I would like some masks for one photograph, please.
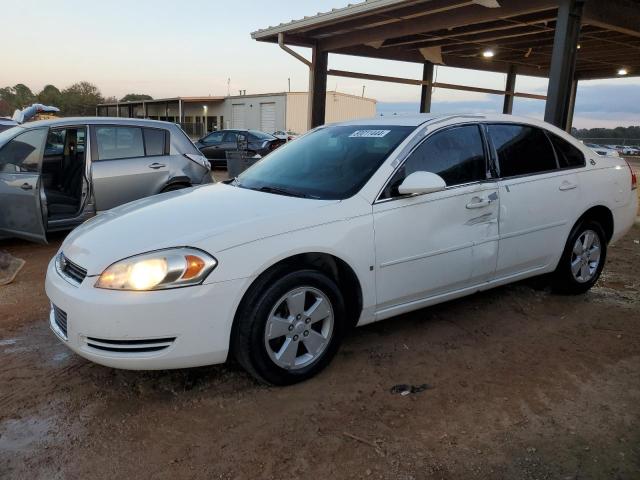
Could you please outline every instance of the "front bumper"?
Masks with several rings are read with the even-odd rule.
[[[221,363],[227,358],[231,328],[235,312],[240,301],[245,280],[235,280],[169,290],[146,292],[130,292],[105,290],[94,288],[96,277],[87,277],[79,286],[73,285],[58,275],[53,259],[48,266],[45,288],[52,305],[49,321],[53,331],[71,350],[92,361],[109,367],[138,370],[173,369]],[[66,338],[59,322],[63,313],[66,321]]]

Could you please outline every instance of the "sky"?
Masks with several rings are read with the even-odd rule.
[[[135,0],[82,1],[78,0],[0,0],[3,47],[0,51],[0,87],[23,82],[36,92],[48,83],[63,88],[77,81],[85,80],[97,85],[105,97],[114,96],[120,98],[128,93],[145,93],[157,98],[168,97],[237,94],[241,88],[249,94],[286,91],[289,79],[292,91],[305,91],[308,84],[308,68],[273,44],[252,41],[249,32],[347,5],[347,0],[237,0],[233,2],[218,0],[183,0],[179,1]],[[583,82],[579,84],[574,126],[580,128],[640,125],[640,78],[617,79]],[[327,89],[360,95],[364,86],[366,96],[378,100],[378,111],[384,113],[399,113],[417,111],[420,87],[329,76]],[[413,78],[421,78],[421,65],[330,54],[329,68]],[[502,96],[436,89],[433,99],[433,111],[501,111]],[[498,89],[504,89],[506,75],[462,70],[438,66],[436,73],[438,81]],[[514,113],[542,118],[544,110],[544,101],[515,99]],[[546,79],[519,76],[516,91],[546,94]],[[300,53],[310,57],[309,50],[299,49]]]

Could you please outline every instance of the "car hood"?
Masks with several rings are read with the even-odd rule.
[[[90,219],[72,232],[63,243],[61,249],[70,260],[86,269],[89,275],[98,275],[114,262],[138,254],[160,249],[179,246],[199,246],[203,242],[211,254],[248,242],[316,225],[334,220],[326,207],[339,202],[299,198],[260,192],[219,183],[156,195],[115,208]],[[314,210],[320,213],[324,210],[325,214],[310,214]]]

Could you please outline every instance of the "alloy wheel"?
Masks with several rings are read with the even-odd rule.
[[[316,288],[306,286],[297,288],[288,292],[277,301],[271,311],[265,327],[264,340],[265,346],[272,361],[280,367],[289,370],[297,370],[308,366],[320,358],[330,343],[334,325],[334,315],[332,306],[328,296]]]

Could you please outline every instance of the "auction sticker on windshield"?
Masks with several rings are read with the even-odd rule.
[[[391,130],[358,130],[350,134],[349,137],[358,138],[381,138],[387,135]]]

